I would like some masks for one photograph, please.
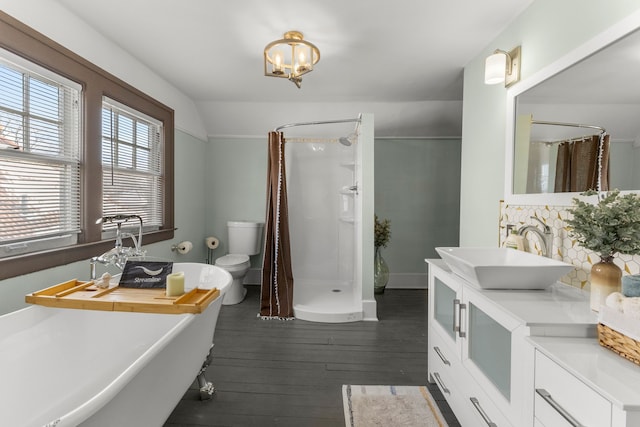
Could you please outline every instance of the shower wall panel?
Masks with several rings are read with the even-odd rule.
[[[293,275],[297,286],[313,283],[317,286],[334,286],[338,284],[351,284],[354,274],[354,231],[353,227],[354,191],[350,189],[354,184],[353,157],[353,148],[330,142],[318,143],[294,143],[286,144],[287,179]]]

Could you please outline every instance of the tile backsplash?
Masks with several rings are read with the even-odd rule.
[[[567,206],[558,206],[508,205],[501,202],[500,207],[499,230],[499,243],[501,247],[507,236],[507,224],[513,224],[517,230],[524,225],[534,225],[539,224],[530,217],[537,217],[550,227],[553,233],[552,258],[573,264],[575,268],[572,272],[561,278],[562,282],[581,288],[589,289],[589,278],[592,265],[600,261],[599,256],[592,251],[581,247],[568,234],[566,220],[570,214]],[[614,259],[615,264],[621,268],[624,274],[640,274],[640,256],[617,254]],[[525,249],[534,253],[541,254],[541,247],[537,235],[528,232],[525,238]]]

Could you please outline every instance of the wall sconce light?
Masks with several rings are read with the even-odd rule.
[[[485,61],[485,84],[498,84],[504,82],[505,87],[509,87],[520,80],[521,47],[519,46],[508,52],[498,49],[495,50],[492,55],[488,56]]]
[[[313,70],[313,66],[319,61],[320,57],[319,49],[311,43],[303,39],[303,34],[297,31],[289,31],[284,34],[283,39],[277,40],[270,43],[264,48],[264,70],[265,76],[287,78],[300,88],[303,75]]]

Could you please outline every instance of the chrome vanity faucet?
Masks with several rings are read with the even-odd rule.
[[[142,250],[142,229],[143,223],[142,218],[138,215],[120,215],[100,217],[95,224],[108,223],[116,223],[116,234],[114,247],[101,255],[90,258],[90,280],[96,280],[96,263],[107,265],[113,265],[122,270],[126,262],[129,257],[140,256],[145,255],[146,251]],[[131,219],[138,219],[139,223],[139,231],[137,240],[133,234],[121,231],[121,225]],[[122,238],[130,237],[133,241],[135,247],[124,247],[122,243]]]
[[[541,220],[535,216],[531,216],[530,218],[537,221],[542,227],[542,231],[535,225],[526,225],[522,227],[517,231],[518,235],[522,236],[524,237],[528,231],[534,232],[538,236],[543,256],[550,258],[552,257],[552,245],[553,235],[550,227]]]

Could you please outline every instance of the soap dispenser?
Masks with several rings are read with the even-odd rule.
[[[518,234],[513,225],[507,226],[507,231],[508,235],[504,243],[504,247],[524,251],[524,238]]]

